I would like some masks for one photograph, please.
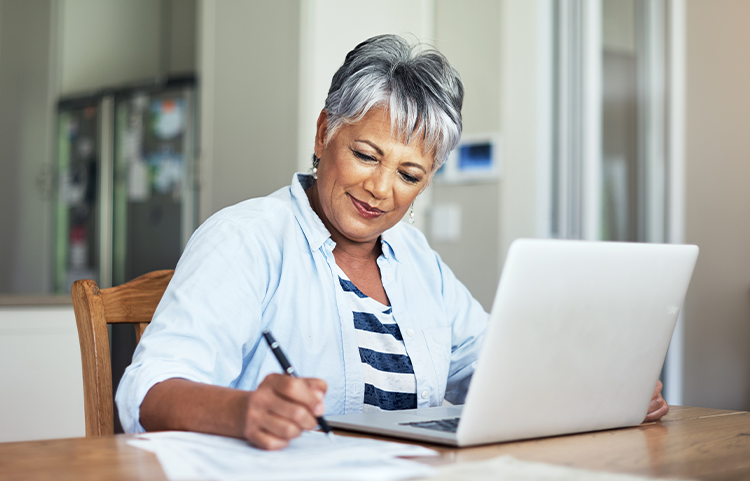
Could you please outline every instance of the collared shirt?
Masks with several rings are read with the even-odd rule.
[[[324,400],[328,414],[356,413],[362,411],[365,383],[351,309],[340,288],[333,251],[336,244],[311,206],[304,190],[312,185],[312,177],[296,173],[291,185],[263,198],[251,199],[221,210],[202,224],[189,241],[161,301],[134,354],[133,361],[124,374],[116,396],[121,422],[126,432],[141,432],[139,408],[149,388],[171,377],[254,391],[268,374],[280,372],[279,364],[262,338],[262,330],[271,330],[300,376],[322,378],[329,386]],[[439,406],[443,399],[462,404],[474,367],[488,319],[487,313],[430,247],[420,231],[401,222],[381,235],[382,254],[377,260],[383,285],[413,364],[417,388],[418,407]]]

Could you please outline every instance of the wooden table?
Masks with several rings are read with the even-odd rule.
[[[485,459],[508,454],[522,460],[537,461],[597,470],[650,476],[721,480],[750,479],[750,413],[674,406],[662,421],[630,428],[460,449],[431,446],[440,452],[440,457],[418,459],[431,464],[460,463]],[[0,443],[0,480],[162,480],[166,479],[154,454],[126,445],[129,436],[118,435],[98,438],[81,438],[11,443]]]

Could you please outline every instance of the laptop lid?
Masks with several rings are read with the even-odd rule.
[[[509,251],[498,288],[483,346],[455,435],[441,432],[439,440],[425,429],[408,425],[410,415],[420,421],[428,420],[429,410],[339,416],[328,417],[334,426],[439,442],[461,446],[614,428],[639,424],[645,417],[687,289],[698,254],[697,246],[653,244],[520,239],[514,242]]]

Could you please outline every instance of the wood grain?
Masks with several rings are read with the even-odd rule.
[[[118,323],[132,323],[136,332],[136,340],[140,341],[141,336],[152,317],[174,272],[172,269],[148,273],[122,285],[101,290],[93,280],[79,280],[74,283],[72,289],[72,298],[78,332],[82,363],[86,436],[110,435],[114,433],[112,377],[109,340],[107,324]]]
[[[82,481],[109,480],[116,481],[139,480],[167,480],[156,457],[152,453],[127,445],[128,436],[103,436],[99,437],[11,443],[0,443],[0,480],[5,481],[27,480]]]
[[[511,455],[519,459],[601,471],[668,478],[717,479],[731,480],[750,479],[750,414],[743,412],[672,406],[668,415],[660,422],[644,424],[635,427],[466,448],[449,448],[436,445],[427,445],[440,452],[440,457],[419,459],[423,462],[434,465],[478,461],[504,455]],[[338,430],[337,434],[350,435]],[[383,437],[379,439],[395,440]]]
[[[107,323],[149,323],[167,286],[173,275],[174,270],[162,270],[148,273],[120,286],[100,290],[99,294],[104,302]]]
[[[413,459],[430,464],[460,463],[483,460],[502,455],[511,455],[520,459],[602,471],[666,478],[685,478],[729,481],[750,479],[750,413],[675,406],[662,422],[644,424],[637,427],[468,448],[449,448],[427,445],[441,452],[439,457]],[[14,443],[0,443],[0,480],[113,480],[161,480],[166,479],[154,454],[128,446],[126,442],[132,435],[97,437]],[[337,431],[337,435],[360,436],[355,434]]]

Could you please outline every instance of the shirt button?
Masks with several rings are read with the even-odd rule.
[[[389,274],[386,277],[387,280],[389,281],[393,281],[393,275]]]
[[[423,391],[421,395],[422,399],[427,399],[428,397],[428,393],[427,391]]]
[[[409,337],[413,337],[414,335],[414,331],[411,329],[409,329],[407,330],[407,334]]]

